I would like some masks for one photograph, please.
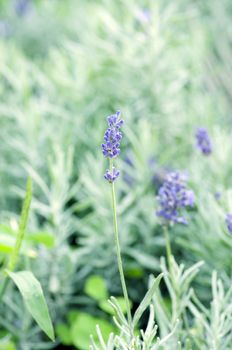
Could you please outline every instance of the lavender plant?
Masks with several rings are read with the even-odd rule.
[[[226,216],[225,221],[227,228],[230,234],[231,232],[232,234],[232,214],[230,213],[229,212]]]
[[[196,135],[196,146],[202,153],[202,154],[206,155],[206,156],[211,154],[212,152],[212,142],[209,136],[207,129],[203,127],[199,127],[197,130]]]
[[[160,188],[158,194],[158,201],[161,208],[157,211],[157,215],[163,219],[165,225],[171,225],[176,223],[187,224],[188,222],[186,218],[181,215],[181,210],[189,206],[193,206],[194,202],[194,194],[192,190],[187,189],[186,184],[187,177],[185,174],[178,172],[167,173],[163,184]]]
[[[225,290],[222,280],[218,278],[216,271],[212,273],[211,283],[212,295],[212,299],[209,310],[203,305],[193,292],[192,302],[188,306],[192,314],[195,318],[195,322],[194,327],[199,330],[198,336],[192,338],[197,349],[204,350],[227,350],[231,349],[232,339],[232,327],[231,323],[232,319],[232,304],[231,300],[232,294],[232,288]]]
[[[166,263],[165,259],[161,257],[161,269],[164,275],[164,280],[170,299],[170,308],[167,304],[161,290],[159,290],[154,294],[153,299],[154,305],[156,312],[157,323],[159,326],[160,333],[163,337],[167,335],[176,323],[177,318],[180,322],[174,337],[175,341],[172,338],[172,343],[169,343],[170,348],[177,349],[178,340],[183,345],[192,338],[191,331],[191,322],[188,313],[188,308],[192,301],[193,291],[191,284],[192,281],[198,273],[203,263],[202,261],[195,264],[186,269],[183,263],[178,265],[173,256],[171,262],[171,269]]]
[[[119,349],[151,349],[153,350],[160,349],[176,331],[176,324],[173,328],[170,333],[161,339],[157,335],[157,327],[154,318],[154,309],[152,305],[150,307],[150,314],[146,330],[144,332],[142,329],[139,335],[136,334],[136,328],[140,319],[144,312],[151,303],[152,298],[157,288],[162,277],[162,273],[156,278],[152,279],[150,287],[144,298],[132,317],[127,289],[122,262],[118,229],[117,218],[116,198],[115,193],[114,183],[117,177],[114,177],[115,170],[112,159],[117,157],[120,152],[120,142],[122,138],[122,134],[119,130],[123,123],[123,122],[120,118],[120,111],[115,114],[108,117],[108,128],[104,137],[105,142],[102,146],[103,155],[110,159],[110,170],[108,170],[104,176],[111,186],[112,200],[113,218],[115,242],[117,256],[118,268],[120,276],[122,288],[127,308],[127,319],[124,317],[122,309],[115,298],[111,297],[110,303],[115,312],[114,321],[121,335],[117,336],[111,335],[107,343],[104,340],[99,327],[97,327],[97,333],[102,349],[112,349],[115,347]],[[98,348],[92,337],[92,342],[91,349],[97,350]]]
[[[188,220],[182,214],[183,209],[194,206],[194,192],[187,188],[186,182],[187,178],[184,173],[177,172],[173,172],[167,174],[161,187],[158,193],[158,198],[159,208],[156,213],[159,218],[161,216],[166,245],[166,250],[168,265],[167,267],[164,259],[161,260],[161,267],[164,272],[164,278],[171,300],[171,312],[166,309],[162,296],[158,293],[154,295],[154,299],[155,305],[158,311],[158,317],[160,324],[162,334],[166,334],[174,324],[177,318],[181,320],[181,325],[177,334],[176,344],[175,348],[177,348],[178,340],[182,339],[183,335],[184,323],[187,323],[186,310],[191,298],[191,292],[189,288],[190,283],[202,264],[202,261],[196,264],[184,272],[184,265],[178,266],[172,253],[168,230],[172,226],[178,223],[188,225]]]
[[[159,218],[160,216],[162,220],[164,233],[166,244],[167,260],[168,258],[169,267],[171,270],[172,263],[171,261],[172,257],[171,248],[168,230],[168,227],[177,223],[186,224],[188,223],[187,219],[182,215],[181,211],[189,206],[193,206],[194,202],[194,194],[192,190],[187,189],[186,182],[187,179],[185,174],[178,172],[173,172],[166,175],[165,179],[163,184],[159,190],[158,195],[158,201],[160,208],[156,213]]]
[[[105,143],[102,144],[102,151],[104,156],[109,159],[110,166],[110,170],[107,170],[104,176],[106,180],[110,183],[111,187],[112,201],[113,216],[114,234],[117,256],[118,266],[123,292],[127,307],[127,311],[128,323],[131,327],[132,320],[130,306],[126,284],[123,269],[120,246],[118,229],[117,216],[116,200],[114,183],[119,175],[119,171],[115,168],[113,164],[113,160],[120,154],[120,142],[122,138],[122,134],[120,131],[121,126],[123,125],[123,121],[120,117],[120,113],[119,111],[115,114],[108,117],[108,128],[105,133],[104,137]]]
[[[160,270],[159,257],[162,252],[163,243],[156,217],[150,214],[154,206],[154,189],[150,181],[151,177],[166,166],[172,169],[188,168],[196,199],[191,225],[167,225],[172,234],[171,238],[177,261],[181,258],[186,266],[202,259],[206,262],[202,273],[197,276],[196,287],[200,300],[209,301],[210,274],[215,268],[226,289],[230,285],[232,240],[225,219],[225,209],[221,205],[227,188],[231,186],[231,124],[230,119],[231,103],[230,64],[231,46],[229,41],[230,31],[225,31],[221,38],[219,27],[231,28],[231,5],[229,0],[205,2],[197,2],[178,0],[171,2],[159,0],[148,3],[131,2],[85,1],[78,5],[76,1],[56,2],[37,1],[27,12],[29,16],[3,18],[13,4],[27,1],[1,1],[0,42],[1,89],[0,116],[1,144],[0,195],[1,217],[0,241],[1,261],[5,260],[9,247],[4,238],[14,240],[14,235],[5,235],[4,223],[13,228],[26,172],[24,165],[33,177],[34,187],[33,210],[30,216],[29,232],[25,236],[22,254],[26,263],[39,279],[45,289],[49,307],[56,322],[65,322],[65,315],[75,306],[95,315],[100,311],[82,293],[82,287],[89,275],[97,272],[104,277],[111,294],[118,295],[119,289],[115,277],[116,269],[112,253],[114,245],[109,217],[107,189],[102,180],[103,159],[95,155],[96,144],[100,144],[101,124],[96,116],[104,115],[108,107],[120,103],[127,112],[127,134],[133,167],[123,167],[133,178],[133,186],[129,186],[120,176],[115,182],[120,197],[117,206],[121,226],[126,234],[121,236],[120,243],[126,265],[126,280],[130,278],[130,299],[135,304],[140,299],[148,273]],[[21,321],[21,300],[15,289],[9,286],[1,310],[1,326],[16,336],[19,349],[41,349],[54,346],[43,337],[27,313]],[[213,143],[213,156],[205,162],[197,156],[187,135],[193,135],[196,125],[208,125]],[[53,243],[48,247],[38,242],[28,245],[34,234],[47,235]],[[74,149],[73,170],[68,170],[68,148],[71,143]],[[217,204],[211,194],[219,190],[223,196]],[[146,165],[153,156],[157,164],[151,169]],[[4,40],[5,25],[10,25],[7,36],[12,40]],[[197,336],[198,328],[194,326],[191,331]],[[30,251],[38,258],[27,257]],[[225,99],[229,105],[225,110]],[[18,261],[24,265],[23,258]]]

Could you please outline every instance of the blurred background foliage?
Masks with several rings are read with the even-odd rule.
[[[225,230],[224,214],[232,210],[231,143],[232,49],[232,3],[228,0],[212,0],[208,2],[201,0],[114,1],[110,0],[0,0],[0,134],[1,138],[0,195],[0,261],[3,266],[13,245],[17,228],[16,220],[19,213],[27,175],[31,176],[34,182],[34,195],[29,226],[20,264],[28,266],[41,281],[44,287],[58,335],[56,343],[52,344],[42,335],[29,316],[25,313],[13,287],[9,289],[0,317],[2,349],[40,350],[57,346],[74,346],[81,349],[88,348],[87,335],[94,332],[94,325],[100,322],[107,335],[111,330],[110,312],[106,305],[107,297],[112,294],[121,298],[121,290],[115,260],[112,232],[109,189],[103,178],[106,162],[101,153],[100,146],[106,125],[105,117],[117,109],[121,109],[125,122],[122,156],[117,163],[123,174],[117,183],[118,207],[122,249],[131,302],[134,308],[147,289],[149,274],[160,272],[160,258],[165,252],[162,231],[155,215],[156,205],[155,197],[166,171],[173,169],[188,171],[190,184],[196,195],[196,204],[192,212],[189,226],[176,226],[170,234],[176,260],[188,266],[200,260],[205,262],[195,281],[196,292],[206,306],[211,297],[210,287],[212,270],[216,270],[226,289],[231,283],[231,254],[232,240]],[[207,126],[213,143],[213,156],[205,157],[198,153],[194,145],[194,134],[198,126]],[[100,290],[100,296],[93,295],[94,290]]]

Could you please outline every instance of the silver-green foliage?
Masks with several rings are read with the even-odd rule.
[[[178,266],[173,257],[170,270],[168,271],[164,260],[162,262],[163,277],[170,297],[170,304],[168,305],[158,289],[153,290],[153,302],[150,306],[149,311],[149,315],[146,319],[147,323],[144,330],[137,331],[130,333],[130,326],[124,316],[122,311],[114,298],[109,301],[115,310],[116,315],[113,319],[119,330],[118,336],[112,333],[107,340],[103,338],[99,326],[97,326],[98,344],[92,339],[91,349],[98,350],[124,349],[175,350],[232,350],[232,303],[231,299],[232,287],[226,293],[222,282],[217,276],[215,270],[212,275],[212,299],[210,309],[202,304],[191,286],[191,282],[198,272],[202,263],[199,263],[185,270],[184,265]],[[152,286],[151,288],[148,293],[152,291]]]
[[[173,252],[180,252],[186,266],[200,260],[205,260],[204,270],[196,279],[196,293],[206,304],[209,300],[211,271],[216,268],[227,289],[231,282],[231,237],[225,232],[224,213],[231,210],[231,128],[230,39],[231,5],[229,0],[202,2],[180,0],[170,1],[83,1],[41,1],[36,2],[37,10],[24,20],[11,18],[11,23],[17,23],[17,28],[10,40],[0,37],[0,150],[1,156],[0,179],[1,222],[13,231],[19,201],[26,176],[31,175],[35,184],[32,214],[24,242],[32,241],[33,234],[40,232],[48,233],[54,243],[49,248],[38,242],[23,247],[20,263],[30,267],[42,282],[48,297],[54,320],[63,321],[70,305],[87,308],[88,312],[96,312],[96,308],[83,296],[82,287],[87,276],[95,272],[104,275],[111,293],[120,293],[114,259],[109,210],[109,194],[102,177],[105,166],[100,150],[105,116],[117,108],[121,109],[126,120],[127,141],[123,147],[132,165],[121,159],[122,178],[118,184],[121,241],[127,276],[131,283],[129,287],[133,300],[139,301],[149,273],[161,270],[158,257],[164,253],[164,242],[155,217],[155,192],[165,167],[188,169],[191,184],[196,194],[196,206],[189,227],[177,228],[171,232]],[[18,325],[13,322],[21,313],[21,300],[10,287],[6,301],[9,310],[1,321],[8,330],[19,339],[19,346],[24,349],[41,349],[52,344],[40,343],[41,337],[28,316]],[[174,286],[167,281],[173,295],[173,311],[167,310],[164,317],[155,309],[160,332],[168,335],[168,324],[186,305],[186,289],[176,296]],[[194,150],[194,132],[197,125],[207,125],[213,141],[213,158],[204,158]],[[144,21],[141,16],[143,8],[150,11],[150,20]],[[141,283],[133,278],[132,270],[140,273]],[[223,197],[218,201],[213,196],[217,190]],[[2,247],[1,262],[6,258]]]

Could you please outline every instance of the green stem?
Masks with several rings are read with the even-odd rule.
[[[171,272],[171,260],[172,254],[170,241],[169,236],[168,229],[166,225],[163,226],[163,227],[165,239],[166,247],[166,252],[168,264],[169,269]]]
[[[6,270],[10,271],[14,271],[16,266],[24,236],[28,219],[30,206],[32,195],[32,183],[31,178],[28,178],[27,182],[26,191],[26,195],[24,200],[22,209],[19,222],[19,227],[18,231],[14,248],[9,260]],[[0,292],[0,303],[1,301],[7,288],[9,280],[7,273],[4,278]]]
[[[166,250],[168,269],[170,278],[174,289],[177,294],[178,296],[179,294],[179,288],[177,284],[175,268],[175,260],[172,254],[171,246],[170,241],[169,235],[168,228],[165,224],[163,228],[164,232],[165,239],[166,245]],[[176,321],[176,318],[175,319]]]
[[[4,295],[7,288],[9,281],[9,279],[6,275],[3,281],[3,283],[1,287],[0,294],[0,304],[1,302],[1,301]]]
[[[8,265],[7,270],[12,271],[15,269],[19,254],[21,246],[23,241],[27,223],[28,219],[30,206],[32,195],[32,182],[30,178],[28,178],[26,189],[26,196],[23,205],[19,223],[19,228],[16,240],[15,246],[10,258]]]
[[[132,318],[131,313],[129,299],[125,280],[121,255],[121,250],[120,246],[118,229],[117,218],[117,213],[116,200],[114,182],[112,182],[111,185],[112,202],[113,216],[114,235],[116,248],[118,266],[121,282],[124,298],[126,303],[127,311],[128,322],[131,327],[132,322]],[[111,159],[110,164],[110,168],[112,172],[113,163]]]

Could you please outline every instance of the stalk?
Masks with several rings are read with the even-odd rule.
[[[22,209],[19,222],[19,227],[16,239],[15,245],[9,260],[6,270],[13,272],[15,269],[18,259],[20,251],[23,241],[27,223],[28,219],[32,195],[32,183],[31,178],[28,178],[27,182],[26,191],[26,195],[24,200]],[[4,278],[0,292],[0,303],[1,301],[7,288],[9,281],[8,275],[6,274]]]
[[[176,284],[176,280],[175,271],[173,263],[174,263],[174,259],[172,253],[170,241],[168,229],[168,226],[166,225],[164,225],[163,228],[165,239],[166,244],[166,249],[167,263],[170,276],[172,282],[174,287],[175,291],[178,291],[178,287]],[[172,259],[173,257],[173,261]]]
[[[168,264],[169,269],[171,272],[171,258],[172,254],[170,241],[169,236],[168,229],[166,225],[164,225],[163,228],[165,240],[166,249],[166,253]]]
[[[112,202],[113,216],[114,236],[116,249],[118,268],[120,276],[121,284],[125,301],[126,302],[128,322],[131,328],[132,323],[132,319],[129,300],[128,295],[125,279],[121,255],[121,251],[119,237],[118,229],[117,216],[117,207],[116,202],[115,189],[114,182],[112,182],[111,185]],[[112,172],[113,163],[111,159],[110,161],[110,168]]]

